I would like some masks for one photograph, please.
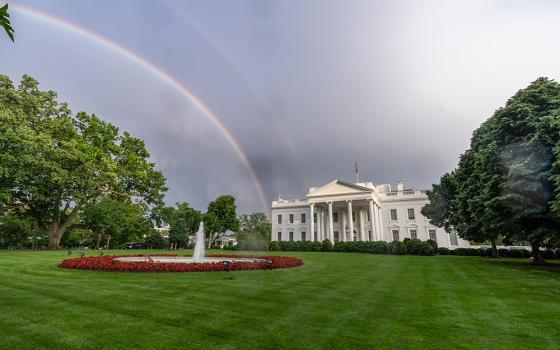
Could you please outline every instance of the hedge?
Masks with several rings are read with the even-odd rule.
[[[447,248],[443,247],[439,247],[437,251],[439,255],[450,255],[451,253],[451,251]]]
[[[467,256],[480,256],[480,252],[479,249],[473,248],[456,248],[454,251],[454,255]]]

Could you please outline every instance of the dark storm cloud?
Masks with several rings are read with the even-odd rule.
[[[505,1],[391,1],[205,1],[149,3],[133,1],[111,2],[111,11],[98,13],[99,1],[26,1],[25,3],[68,19],[111,38],[161,67],[190,89],[216,113],[242,146],[269,200],[279,197],[304,197],[309,187],[321,185],[336,178],[354,181],[354,162],[359,162],[360,180],[394,184],[401,180],[413,187],[426,188],[455,166],[458,155],[466,149],[471,132],[511,95],[541,75],[557,79],[560,50],[552,44],[560,27],[557,20],[560,10],[554,3],[528,3]],[[240,212],[263,210],[249,172],[220,130],[182,95],[138,65],[82,37],[16,13],[12,14],[16,30],[16,43],[0,45],[1,70],[17,81],[24,72],[35,76],[45,88],[53,89],[76,110],[91,111],[145,140],[153,159],[168,178],[168,202],[187,201],[201,210],[220,193],[230,193],[238,198]],[[175,9],[185,10],[204,32],[202,36]]]

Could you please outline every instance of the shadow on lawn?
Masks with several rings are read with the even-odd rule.
[[[489,263],[517,269],[529,270],[539,270],[560,273],[560,260],[547,260],[544,264],[540,265],[533,264],[531,260],[527,259],[522,259],[500,258],[497,259],[493,258],[481,258]]]

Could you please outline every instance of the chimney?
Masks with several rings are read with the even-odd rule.
[[[399,181],[397,184],[397,190],[398,192],[402,192],[404,189],[404,185],[403,181]]]

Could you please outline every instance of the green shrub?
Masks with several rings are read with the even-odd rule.
[[[492,248],[487,248],[481,247],[479,250],[480,256],[487,257],[491,257],[492,255]]]
[[[438,245],[436,241],[431,239],[428,239],[426,242],[430,244],[432,247],[434,253],[438,252]]]
[[[383,241],[374,241],[372,242],[366,242],[370,244],[369,245],[368,252],[374,254],[387,254],[388,252],[388,246],[387,242]]]
[[[560,259],[560,249],[557,249],[555,253],[555,259]]]
[[[318,252],[320,252],[322,249],[322,242],[318,241],[313,241],[311,245],[311,251]]]
[[[430,243],[415,239],[411,239],[413,240],[403,241],[404,245],[405,243],[406,249],[408,254],[417,255],[433,255],[434,251],[431,244]]]
[[[499,250],[498,248],[498,255],[501,257],[510,257],[511,255],[511,253],[509,249],[504,248],[500,248]]]
[[[406,246],[403,242],[399,241],[393,241],[395,242],[391,242],[391,254],[399,255],[403,255],[407,253]]]
[[[325,252],[329,252],[332,251],[333,247],[333,246],[330,240],[327,239],[322,242],[322,244],[321,251]]]
[[[519,249],[510,249],[509,253],[509,257],[512,258],[522,258],[524,257],[523,252]]]
[[[444,247],[439,247],[438,250],[437,249],[439,255],[450,255],[450,250],[448,248]]]
[[[531,256],[531,252],[529,250],[525,249],[519,249],[519,250],[522,254],[523,258],[530,258]]]
[[[542,257],[543,255],[544,259],[548,259],[550,260],[555,258],[555,254],[553,250],[549,249],[547,249],[542,253]]]
[[[273,251],[280,251],[280,245],[278,241],[275,241],[271,242],[270,246],[270,250]]]
[[[473,248],[457,248],[453,250],[453,255],[470,256],[480,256],[480,252],[479,249]]]

